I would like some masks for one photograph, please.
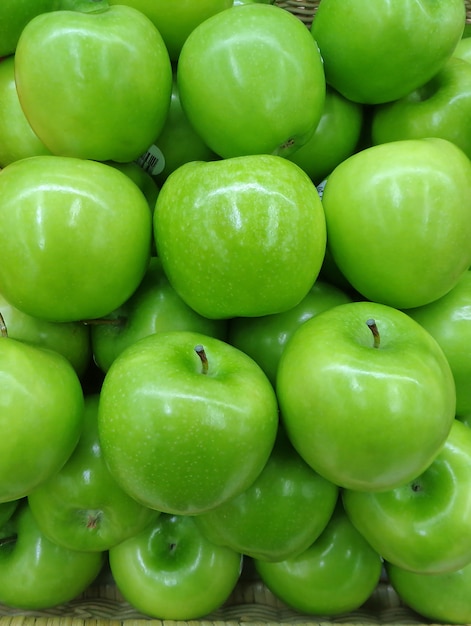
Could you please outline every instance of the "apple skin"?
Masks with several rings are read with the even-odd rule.
[[[0,280],[0,292],[12,305],[31,316],[58,322],[82,321],[104,316],[125,302],[141,282],[150,259],[152,235],[152,217],[146,199],[138,187],[125,174],[103,163],[69,157],[39,156],[13,162],[1,171],[0,182],[0,265],[2,269]]]
[[[190,331],[167,331],[147,336],[130,346],[117,357],[106,374],[101,391],[98,416],[99,434],[105,460],[111,473],[124,490],[139,502],[159,511],[176,514],[198,514],[209,510],[244,491],[259,475],[268,459],[274,444],[278,425],[278,407],[275,392],[262,370],[249,356],[219,339]],[[208,372],[204,373],[201,360],[195,349],[201,344],[207,354]]]
[[[343,501],[346,512],[353,524],[375,550],[387,561],[407,570],[425,573],[440,573],[459,569],[471,562],[471,531],[469,521],[471,513],[471,494],[469,488],[471,477],[471,429],[455,419],[444,447],[424,472],[409,483],[390,491],[375,493],[343,490]]]
[[[109,559],[112,575],[120,591],[130,604],[147,616],[164,620],[190,620],[199,618],[219,608],[229,596],[239,579],[242,565],[242,556],[226,547],[217,546],[208,541],[199,530],[192,517],[163,514],[145,530],[110,550]]]
[[[307,549],[319,536],[332,516],[337,500],[339,490],[336,486],[318,475],[304,462],[291,445],[284,431],[280,427],[274,448],[263,470],[251,486],[243,493],[209,512],[194,517],[196,524],[208,539],[218,545],[223,545],[252,558],[271,561],[278,561],[293,557]]]
[[[298,327],[304,322],[325,310],[337,305],[353,301],[347,293],[325,281],[317,280],[299,304],[284,312],[267,316],[240,318],[233,318],[229,320],[228,339],[230,343],[250,356],[261,366],[274,386],[276,385],[276,376],[280,357],[287,343]]]
[[[388,578],[390,583],[403,602],[417,613],[434,623],[457,624],[468,624],[471,620],[471,563],[460,569],[450,572],[434,574],[428,574],[412,572],[386,562],[385,565]]]
[[[152,257],[143,280],[135,292],[123,306],[111,313],[101,324],[99,319],[91,327],[91,340],[94,360],[105,373],[114,360],[124,349],[138,340],[153,333],[174,330],[185,330],[199,332],[222,339],[227,337],[227,322],[223,320],[210,320],[199,315],[182,300],[170,284],[163,271],[160,258]]]
[[[22,499],[14,500],[13,501],[5,502],[0,503],[0,529],[5,525],[12,516],[16,510]]]
[[[324,62],[327,82],[348,99],[367,104],[377,104],[396,100],[406,95],[432,78],[452,54],[462,35],[465,22],[465,8],[462,0],[454,0],[444,3],[433,0],[396,0],[393,4],[388,0],[377,0],[374,4],[367,0],[322,0],[313,21],[311,31],[319,46]],[[432,32],[434,45],[432,50],[429,45]]]
[[[176,2],[169,2],[165,0],[108,0],[109,4],[124,4],[139,10],[151,20],[159,31],[166,45],[171,60],[176,64],[183,44],[191,32],[201,23],[210,17],[232,6],[232,0],[199,0],[195,2],[191,0],[180,0]]]
[[[98,435],[97,416],[98,412],[99,394],[86,396],[83,418],[83,425],[80,438],[76,447],[64,466],[56,473],[29,494],[28,503],[40,529],[49,540],[71,550],[103,552],[137,533],[154,520],[159,513],[139,504],[120,488],[109,472],[104,460]]]
[[[349,156],[354,153],[360,139],[363,123],[363,106],[347,99],[327,84],[323,111],[319,122],[313,134],[306,143],[291,154],[287,158],[301,167],[317,185],[321,183],[331,172],[334,168]]]
[[[462,150],[449,141],[438,138],[402,140],[370,147],[353,155],[337,166],[327,179],[322,200],[327,226],[329,249],[336,264],[349,283],[366,299],[401,309],[406,309],[424,305],[442,296],[452,289],[471,263],[471,163]],[[442,206],[448,207],[445,214]]]
[[[317,472],[341,487],[366,491],[385,491],[407,483],[425,470],[443,447],[455,418],[455,387],[452,373],[446,357],[434,338],[414,320],[399,310],[377,303],[359,301],[336,306],[312,318],[299,327],[285,348],[280,360],[276,388],[282,420],[292,443],[304,460]],[[372,333],[366,322],[375,319],[380,337],[380,348],[375,348]]]
[[[36,610],[52,608],[72,600],[87,589],[97,576],[104,565],[104,553],[96,552],[83,552],[66,549],[51,542],[42,534],[26,502],[22,501],[11,519],[0,530],[0,603],[7,606],[28,610]]]
[[[318,275],[325,254],[326,236],[324,211],[315,186],[302,169],[282,157],[271,155],[250,155],[221,161],[187,163],[171,174],[162,187],[158,198],[154,215],[154,237],[157,253],[170,283],[185,302],[202,316],[223,320],[239,316],[261,316],[288,310],[300,302],[308,292]]]
[[[282,561],[274,562],[255,560],[255,567],[262,580],[271,591],[286,604],[303,613],[334,616],[357,609],[371,596],[379,581],[382,569],[382,561],[380,557],[355,528],[339,504],[322,534],[309,548],[299,555]]]
[[[90,361],[92,353],[90,332],[87,326],[79,322],[60,323],[52,322],[31,316],[13,306],[0,294],[0,311],[8,331],[8,337],[56,351],[66,357],[73,367],[80,378],[84,375]]]
[[[471,105],[471,64],[462,59],[451,57],[441,69],[426,83],[399,100],[378,106],[374,109],[371,129],[373,143],[377,144],[406,139],[417,139],[429,137],[438,137],[449,140],[463,150],[467,156],[471,157],[470,109]]]
[[[20,34],[28,22],[39,14],[52,10],[56,0],[3,0],[0,4],[0,57],[5,57],[14,54]]]
[[[314,131],[321,117],[325,98],[325,80],[322,60],[317,46],[304,24],[288,11],[273,5],[256,3],[242,6],[234,6],[208,19],[193,30],[182,47],[177,68],[177,78],[181,104],[190,122],[206,144],[217,154],[224,158],[253,154],[278,154],[286,156],[305,143]]]
[[[44,145],[34,132],[25,116],[19,100],[15,82],[14,67],[14,56],[12,55],[2,60],[0,64],[0,167],[4,167],[14,161],[31,156],[51,154]]]
[[[64,465],[78,442],[82,425],[84,399],[79,378],[69,361],[58,353],[2,336],[0,340],[0,387],[6,391],[2,394],[0,427],[3,435],[0,445],[0,502],[6,502],[24,497],[55,473]]]
[[[453,57],[459,58],[468,62],[471,62],[471,39],[469,36],[461,39],[455,49],[453,53]],[[471,24],[467,24],[470,28]]]
[[[147,201],[152,214],[154,210],[159,191],[159,187],[153,177],[135,162],[123,163],[119,163],[111,161],[107,161],[106,164],[119,170],[128,176],[137,186],[141,190]]]
[[[467,348],[470,344],[471,338],[471,271],[467,271],[450,291],[436,301],[415,309],[409,309],[405,312],[423,326],[437,341],[443,350],[453,372],[456,388],[457,404],[456,409],[457,415],[471,414],[471,388],[469,383],[471,379],[471,356]]]

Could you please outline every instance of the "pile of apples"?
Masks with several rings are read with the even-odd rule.
[[[157,619],[188,620],[204,617],[227,602],[248,563],[270,591],[289,606],[306,615],[336,616],[361,608],[384,578],[418,616],[450,624],[471,623],[471,48],[463,0],[321,0],[311,25],[276,3],[248,0],[28,0],[2,0],[0,15],[0,341],[0,604],[35,612],[74,600],[108,567],[121,594],[137,611]]]

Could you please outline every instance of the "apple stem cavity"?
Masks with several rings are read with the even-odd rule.
[[[380,347],[380,336],[375,319],[369,318],[366,323],[367,325],[370,329],[372,333],[374,341],[373,346],[374,348],[379,349]]]
[[[199,343],[194,349],[201,361],[202,366],[201,371],[202,374],[206,375],[208,372],[208,361],[206,353],[203,346]]]
[[[7,338],[8,336],[7,328],[2,314],[0,312],[0,337]]]

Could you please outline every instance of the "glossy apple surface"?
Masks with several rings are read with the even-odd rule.
[[[110,550],[109,555],[111,571],[120,591],[133,606],[150,617],[166,620],[188,620],[200,618],[220,607],[232,592],[240,576],[242,561],[241,555],[225,547],[216,546],[207,540],[197,527],[192,517],[163,514],[145,530]]]
[[[99,1],[92,11],[53,11],[39,15],[31,20],[22,31],[15,53],[15,78],[21,105],[33,130],[52,153],[56,155],[106,161],[130,162],[138,158],[151,145],[163,126],[169,107],[172,78],[171,64],[166,47],[159,32],[149,19],[138,10],[123,5],[111,6]]]
[[[51,542],[40,531],[26,502],[22,502],[10,520],[0,528],[0,604],[25,610],[36,610],[52,608],[72,600],[87,589],[99,573],[104,563],[104,553],[96,552],[82,552],[66,549]]]
[[[197,514],[209,510],[244,491],[261,472],[272,450],[278,425],[278,407],[274,390],[260,367],[247,355],[219,339],[188,331],[167,331],[147,336],[129,347],[118,356],[106,374],[101,391],[98,416],[99,434],[105,460],[112,474],[125,491],[141,503],[159,511],[177,514]],[[202,345],[206,357],[198,356]]]
[[[263,369],[272,383],[276,385],[276,375],[280,358],[286,344],[299,326],[321,312],[339,304],[351,302],[350,296],[340,289],[322,280],[317,280],[299,304],[284,312],[267,316],[239,318],[233,318],[229,321],[228,340],[234,346],[242,350],[254,359]]]
[[[103,163],[69,157],[37,156],[12,163],[0,172],[0,219],[2,226],[0,233],[0,291],[11,304],[29,315],[52,321],[69,322],[104,316],[125,302],[141,282],[149,262],[152,236],[152,217],[146,199],[140,190],[126,175]]]
[[[25,116],[18,97],[14,73],[14,56],[12,55],[0,62],[0,167],[4,167],[13,161],[32,156],[50,154],[50,152],[44,145],[34,132]]]
[[[460,279],[453,289],[439,299],[427,305],[414,309],[408,309],[407,313],[424,327],[438,342],[446,355],[453,373],[456,387],[457,403],[456,411],[458,415],[464,415],[471,414],[471,358],[468,347],[471,341],[471,271],[467,271]]]
[[[382,562],[380,557],[353,526],[339,505],[335,511],[322,534],[309,548],[296,557],[276,562],[256,560],[255,565],[260,577],[270,590],[284,602],[298,611],[310,614],[335,616],[358,608],[370,597],[378,582],[381,574]]]
[[[367,299],[403,309],[421,306],[439,298],[452,289],[471,264],[471,163],[464,153],[452,143],[442,138],[397,141],[367,148],[343,161],[329,176],[324,189],[322,201],[326,217],[329,249],[336,264],[351,285]]]
[[[386,568],[389,581],[404,603],[410,607],[420,615],[436,623],[459,624],[468,624],[471,619],[471,564],[452,572],[437,574],[426,574],[408,571],[387,563]]]
[[[83,426],[78,444],[64,466],[56,473],[29,494],[28,499],[30,508],[40,529],[48,539],[71,550],[86,551],[105,551],[137,533],[154,520],[158,513],[139,504],[120,488],[109,472],[104,460],[98,435],[97,419],[99,395],[86,396],[83,417]]]
[[[284,432],[280,429],[274,448],[262,472],[251,486],[243,493],[209,512],[194,517],[196,524],[209,540],[219,545],[224,545],[252,558],[271,561],[278,561],[290,558],[304,551],[318,538],[332,516],[338,496],[338,487],[319,476],[304,462],[291,445]]]
[[[281,157],[272,155],[250,155],[206,163],[200,162],[184,164],[168,178],[160,191],[154,215],[154,236],[157,252],[170,283],[185,302],[203,316],[216,319],[273,314],[292,308],[306,295],[317,277],[324,257],[326,241],[325,220],[322,204],[311,180],[298,166]]]
[[[471,132],[469,122],[469,112],[471,105],[471,64],[454,56],[426,83],[399,100],[378,106],[373,112],[372,129],[372,142],[377,144],[406,139],[417,139],[429,137],[440,137],[452,142],[464,151],[467,156],[471,158]]]
[[[182,106],[190,122],[206,144],[217,154],[224,158],[253,154],[278,154],[285,156],[307,141],[321,118],[325,95],[325,80],[323,66],[318,48],[305,25],[288,11],[275,6],[256,3],[242,6],[234,6],[206,20],[191,33],[183,45],[179,58],[177,72],[178,87]]]
[[[471,531],[469,523],[471,512],[471,497],[469,486],[471,479],[471,430],[456,419],[442,450],[425,471],[409,483],[390,491],[375,493],[346,490],[342,494],[345,509],[351,521],[375,550],[387,561],[408,570],[425,573],[438,573],[459,569],[471,562]]]
[[[25,496],[59,470],[67,460],[78,442],[81,429],[84,403],[81,385],[77,375],[71,364],[62,355],[4,336],[0,336],[0,387],[5,391],[1,395],[0,427],[3,434],[0,444],[0,502],[15,500]]]
[[[322,0],[312,25],[312,33],[319,46],[324,62],[327,82],[349,99],[363,103],[374,104],[396,100],[406,95],[432,78],[452,54],[462,35],[465,22],[465,7],[462,0],[453,0],[444,3],[433,0],[397,0],[393,3],[388,0],[379,0],[373,3],[368,0]],[[431,34],[433,32],[433,47],[429,46]]]
[[[452,373],[443,351],[429,333],[403,312],[377,303],[359,301],[336,306],[312,318],[299,327],[287,345],[280,359],[276,387],[282,419],[292,443],[301,455],[317,472],[341,487],[366,491],[384,491],[408,482],[424,471],[443,447],[454,420],[456,395]],[[379,346],[367,324],[374,319],[379,335]]]
[[[163,271],[160,259],[154,256],[151,260],[143,280],[137,289],[126,303],[103,320],[91,325],[91,343],[95,361],[103,371],[107,371],[115,359],[124,349],[138,340],[153,333],[174,330],[187,330],[202,333],[225,340],[227,323],[222,320],[211,320],[198,314],[183,301],[170,284]]]
[[[6,56],[14,54],[19,37],[23,29],[30,20],[43,12],[49,11],[53,9],[54,0],[4,0],[0,5],[0,57]]]

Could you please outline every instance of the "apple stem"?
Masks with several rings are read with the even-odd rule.
[[[82,324],[86,325],[95,326],[107,325],[112,326],[120,326],[125,324],[126,318],[123,316],[119,316],[115,318],[103,318],[89,319],[81,320]]]
[[[194,349],[195,351],[198,355],[201,361],[202,367],[202,374],[207,374],[208,372],[208,361],[206,353],[203,346],[199,343]]]
[[[7,328],[2,314],[0,312],[0,337],[7,338],[8,336]]]
[[[373,347],[377,349],[380,347],[380,336],[376,323],[374,319],[368,319],[366,323],[367,325],[370,329],[373,335],[374,341]]]
[[[17,539],[17,535],[11,535],[13,536],[8,536],[0,538],[0,548],[2,548],[12,544],[16,543]]]

